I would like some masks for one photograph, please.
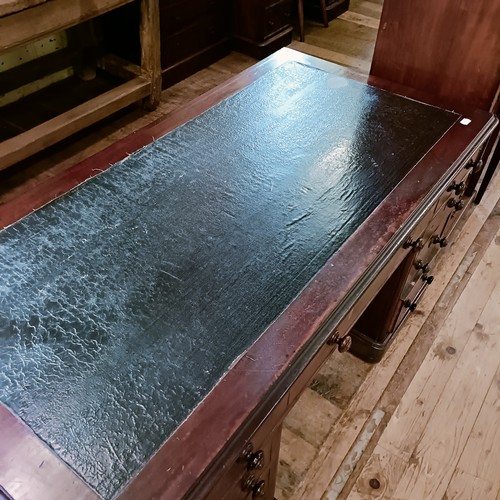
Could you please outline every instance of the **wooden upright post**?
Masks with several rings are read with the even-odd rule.
[[[161,74],[160,45],[160,27],[159,0],[141,0],[141,19],[140,28],[141,50],[141,67],[151,80],[151,92],[149,96],[145,98],[144,105],[149,110],[156,108],[160,101],[162,81]]]

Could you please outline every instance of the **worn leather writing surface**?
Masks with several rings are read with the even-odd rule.
[[[113,497],[153,454],[218,381],[232,363],[287,306],[311,278],[456,119],[455,115],[296,63],[286,63],[212,109],[0,233],[0,398],[104,498]]]

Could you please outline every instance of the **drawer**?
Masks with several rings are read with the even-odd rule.
[[[219,500],[223,499],[234,500],[240,500],[257,497],[256,490],[261,489],[265,494],[259,498],[273,498],[276,468],[278,460],[281,434],[281,424],[272,429],[266,421],[254,434],[241,454],[240,458],[228,466],[227,471],[217,483],[208,496],[206,500]]]
[[[409,314],[415,310],[427,288],[432,284],[434,277],[430,275],[420,273],[411,284],[410,282],[408,289],[404,293],[401,300],[401,308],[394,327],[393,331],[397,331]]]
[[[219,14],[228,20],[229,0],[193,0],[189,2],[181,1],[166,1],[164,0],[160,2],[160,18],[162,35],[168,37],[179,31],[184,29],[208,16]]]
[[[467,165],[458,172],[454,179],[449,185],[447,189],[442,193],[438,200],[435,206],[435,212],[439,211],[451,198],[455,198],[463,195],[466,189],[468,180],[471,170],[471,165]]]
[[[243,485],[251,474],[254,481],[264,481],[266,493],[261,498],[273,500],[275,476],[278,461],[282,422],[287,414],[324,362],[337,348],[336,343],[325,343],[320,349],[313,360],[300,374],[286,394],[275,406],[264,421],[256,430],[248,440],[240,453],[240,458],[227,465],[220,480],[218,480],[207,499],[212,500],[236,500],[253,498],[252,493],[248,494]],[[344,338],[352,325],[347,317],[336,329],[340,338]],[[253,468],[252,464],[259,461],[260,456],[262,460],[262,468]]]
[[[430,266],[433,260],[441,248],[447,244],[447,241],[443,235],[443,232],[449,217],[453,210],[446,206],[442,206],[440,210],[435,214],[424,230],[420,237],[422,240],[422,247],[415,255],[413,263],[414,269],[408,276],[407,284],[416,280],[418,276],[422,274],[422,268],[427,274],[430,270]],[[406,285],[404,289],[406,290]]]
[[[459,197],[455,197],[449,201],[450,205],[453,201],[453,206],[449,210],[449,214],[446,220],[442,233],[442,237],[449,239],[451,233],[464,212],[472,201],[472,198],[467,196],[461,196]]]
[[[166,68],[175,64],[218,42],[222,39],[227,36],[227,24],[222,16],[210,16],[171,36],[162,38],[161,45],[161,50],[162,68]]]
[[[290,25],[291,21],[291,8],[292,10],[291,0],[282,0],[282,1],[274,3],[265,8],[262,23],[262,36],[264,39],[269,38]]]

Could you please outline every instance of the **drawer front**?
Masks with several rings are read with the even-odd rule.
[[[409,273],[407,283],[413,282],[424,273],[428,274],[431,270],[431,263],[439,251],[443,247],[440,243],[444,237],[443,232],[452,209],[444,205],[434,216],[425,228],[420,237],[422,238],[422,248],[417,252],[415,252],[415,257],[413,262],[414,270]],[[436,238],[441,241],[437,242]],[[405,287],[405,292],[408,287]]]
[[[411,288],[406,292],[406,296],[402,302],[400,311],[396,321],[395,326],[393,331],[397,331],[408,315],[412,313],[416,308],[426,290],[433,280],[432,276],[427,277],[427,275],[421,275],[418,277],[411,284]]]
[[[227,24],[222,16],[211,16],[179,32],[172,36],[162,38],[161,49],[162,68],[166,68],[175,64],[218,42],[227,35]]]
[[[272,429],[265,422],[255,433],[247,444],[246,448],[242,450],[240,458],[228,466],[227,471],[208,495],[207,500],[239,500],[255,498],[273,498],[275,483],[275,477],[278,459],[281,434],[281,424]],[[259,496],[259,492],[265,493]]]
[[[401,295],[401,299],[403,307],[396,324],[399,324],[416,306],[426,287],[432,283],[432,279],[433,270],[431,264],[440,249],[447,246],[450,235],[461,216],[463,212],[471,201],[471,198],[462,195],[458,196],[451,196],[446,204],[442,205],[440,209],[426,227],[421,236],[423,242],[423,246],[415,255],[413,262],[413,271],[409,273],[407,280]]]
[[[462,196],[465,191],[467,187],[468,178],[470,174],[471,170],[471,166],[469,165],[460,170],[457,174],[454,179],[449,185],[447,189],[442,193],[437,202],[435,206],[435,212],[439,211],[443,206],[447,204],[450,199]]]
[[[290,25],[291,21],[291,9],[292,7],[291,0],[284,0],[279,2],[271,4],[264,9],[264,13],[262,21],[262,37],[265,39],[269,38]]]
[[[229,20],[227,13],[229,9],[229,0],[193,0],[187,3],[185,0],[179,1],[166,1],[164,0],[160,2],[160,19],[162,35],[168,37],[179,31],[184,29],[208,16],[219,14],[223,17]]]

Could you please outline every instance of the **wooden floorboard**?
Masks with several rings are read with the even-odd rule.
[[[468,287],[463,296],[470,301],[480,295],[487,301],[484,309],[479,316],[471,328],[462,324],[466,317],[463,310],[454,311],[452,320],[455,324],[455,344],[459,335],[467,340],[462,353],[435,405],[431,410],[431,416],[415,444],[410,438],[412,452],[406,468],[395,490],[394,498],[408,498],[413,495],[417,498],[443,498],[457,466],[473,427],[499,366],[500,352],[500,333],[497,328],[500,323],[500,310],[498,300],[494,293],[488,301],[489,291],[477,287]],[[492,262],[500,263],[500,247],[494,245],[495,253],[485,256],[485,268]],[[441,352],[442,344],[437,344],[430,357],[441,359],[445,362],[447,357],[456,355]],[[424,362],[418,372],[426,374],[429,369],[429,363]],[[447,332],[443,332],[438,341],[448,343]],[[498,464],[498,457],[494,455],[489,458],[494,464]],[[433,394],[433,390],[429,389],[423,397]],[[494,407],[490,409],[490,415],[495,417]],[[407,394],[412,398],[411,386]],[[405,442],[402,447],[408,447],[409,443]],[[490,275],[496,275],[489,268]],[[495,276],[498,282],[500,273]]]

